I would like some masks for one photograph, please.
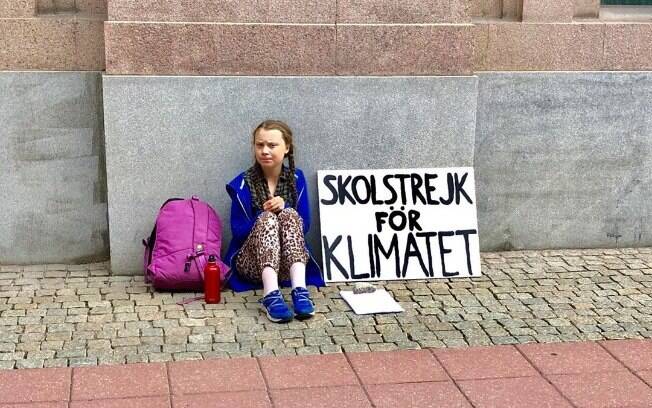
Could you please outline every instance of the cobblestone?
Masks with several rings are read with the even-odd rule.
[[[224,303],[210,306],[198,301],[181,305],[176,303],[200,294],[194,293],[156,293],[138,276],[110,276],[107,264],[0,266],[0,369],[75,366],[240,357],[245,356],[300,355],[445,347],[652,337],[652,248],[635,249],[519,251],[482,254],[483,276],[470,279],[380,282],[404,307],[405,313],[368,316],[356,316],[338,294],[351,285],[335,284],[320,289],[310,288],[318,308],[314,319],[274,325],[267,320],[258,303],[261,291],[240,293],[223,292]]]

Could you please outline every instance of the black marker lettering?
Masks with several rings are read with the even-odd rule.
[[[407,217],[403,211],[405,207],[401,207],[402,210],[392,211],[389,216],[389,223],[390,227],[396,231],[400,231],[404,229],[407,223]]]
[[[333,254],[334,251],[341,241],[342,237],[340,234],[335,240],[332,245],[329,245],[327,237],[326,236],[322,236],[324,248],[324,263],[326,266],[326,272],[328,280],[332,280],[331,269],[331,262],[334,263],[338,270],[341,272],[345,279],[349,279],[349,275],[342,265]]]
[[[460,194],[462,194],[470,204],[473,204],[473,202],[465,191],[463,187],[464,184],[468,175],[468,172],[463,175],[461,180],[458,180],[458,175],[459,174],[455,173],[455,183],[454,181],[456,194],[455,197],[455,201],[459,206],[460,200]]]
[[[454,191],[454,182],[453,175],[450,173],[447,174],[448,197],[447,200],[440,196],[440,202],[445,205],[450,205],[453,201],[455,196]]]
[[[422,231],[422,227],[418,224],[418,220],[420,216],[419,212],[415,210],[409,210],[408,214],[408,218],[409,230],[413,232],[415,228],[420,231]]]
[[[473,276],[472,266],[471,264],[469,248],[469,237],[467,237],[471,234],[477,234],[477,230],[473,229],[469,229],[471,230],[458,230],[454,233],[457,235],[463,235],[465,244],[466,256],[468,272],[470,276]]]
[[[374,174],[370,176],[371,184],[371,198],[372,204],[376,205],[380,205],[383,204],[383,201],[378,199],[377,196],[377,187],[375,178]]]
[[[430,238],[436,237],[437,233],[435,232],[420,232],[415,234],[418,237],[425,237],[426,239],[427,254],[428,260],[428,265],[429,275],[430,277],[434,277],[434,271],[433,267],[432,254]]]
[[[390,175],[385,175],[383,178],[383,184],[390,192],[391,196],[392,197],[387,200],[384,201],[385,204],[390,205],[395,203],[397,198],[397,194],[395,189],[394,188],[389,182],[389,180],[394,176]]]
[[[359,274],[359,275],[355,273],[355,261],[351,235],[347,236],[348,249],[350,264],[351,279],[355,280],[360,279],[365,279],[370,277],[369,273]]]
[[[405,251],[402,272],[402,277],[405,278],[410,258],[410,257],[415,256],[418,260],[421,267],[422,271],[426,277],[429,277],[429,272],[424,263],[420,252],[413,234],[409,233],[407,237],[406,249]]]
[[[351,182],[351,176],[347,176],[346,179],[342,180],[342,176],[338,176],[338,193],[340,204],[344,204],[345,199],[349,199],[354,206],[356,203],[354,199],[350,194],[347,189],[348,184]]]
[[[426,173],[425,176],[425,183],[427,202],[430,205],[438,205],[441,203],[432,197],[432,194],[435,192],[436,188],[435,186],[430,184],[439,176],[436,174],[432,174]]]
[[[324,199],[321,199],[321,204],[326,205],[332,205],[336,203],[338,199],[337,192],[336,188],[331,184],[331,182],[336,180],[336,177],[333,175],[326,175],[323,179],[324,184],[332,194],[332,198],[328,200]]]
[[[371,187],[368,180],[363,176],[357,176],[353,178],[352,187],[352,192],[354,196],[358,203],[363,204],[368,203],[371,197]],[[362,181],[364,188],[364,198],[360,194],[358,190],[359,185]]]
[[[375,265],[373,251],[373,234],[368,234],[367,242],[368,246],[369,263],[371,272],[371,277],[374,278],[375,276]]]
[[[382,225],[386,223],[386,218],[388,217],[388,213],[386,212],[376,212],[375,214],[377,230],[380,233],[382,230]]]
[[[417,204],[417,199],[424,205],[426,204],[426,200],[420,190],[421,186],[423,185],[423,181],[419,174],[413,173],[411,176],[411,182],[412,202],[413,206]]]
[[[399,179],[401,188],[401,203],[404,205],[408,204],[407,203],[406,190],[405,181],[411,176],[407,174],[397,174],[393,177]]]
[[[377,235],[374,235],[374,242],[375,266],[376,274],[379,279],[381,275],[380,256],[379,252],[381,252],[386,259],[390,259],[392,252],[394,252],[395,262],[395,270],[398,278],[400,275],[400,262],[399,257],[398,238],[396,233],[393,234],[391,242],[387,251],[386,252]]]
[[[445,248],[443,242],[443,238],[447,236],[453,236],[456,234],[452,231],[440,231],[438,237],[441,261],[442,271],[442,276],[447,277],[455,276],[459,275],[459,272],[447,272],[445,265],[445,254],[452,252],[452,250]]]

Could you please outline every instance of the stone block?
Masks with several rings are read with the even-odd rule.
[[[612,70],[652,70],[652,24],[626,24],[606,23],[605,28],[604,48],[605,60],[605,68]]]
[[[338,0],[337,5],[337,23],[359,23],[370,24],[389,23],[412,24],[445,23],[466,23],[470,22],[468,2],[464,0],[404,0],[399,2],[394,0]]]
[[[75,19],[58,17],[56,18],[38,18],[0,19],[0,70],[104,70],[104,62],[103,35],[102,28],[104,22],[100,19]]]
[[[66,69],[63,67],[73,67],[75,58],[74,51],[74,21],[63,19],[7,19],[0,21],[0,55],[0,69],[4,70],[37,69]]]
[[[108,254],[107,210],[104,163],[102,98],[101,79],[98,73],[46,73],[0,72],[0,122],[4,124],[0,129],[0,168],[3,176],[0,180],[0,210],[5,216],[0,219],[0,263],[47,263],[104,260]]]
[[[502,14],[502,18],[508,21],[522,21],[523,5],[523,0],[502,0],[502,8],[503,6]]]
[[[308,238],[318,258],[320,253],[316,174],[317,169],[388,168],[472,165],[476,102],[476,77],[367,78],[309,77],[122,77],[106,75],[103,80],[105,109],[110,224],[111,269],[114,274],[142,274],[142,246],[139,241],[150,233],[158,208],[168,197],[186,197],[197,194],[215,207],[223,218],[225,247],[230,238],[229,219],[230,202],[224,184],[251,165],[250,135],[253,128],[264,119],[277,118],[285,121],[293,128],[297,149],[297,166],[303,169],[308,181],[312,212],[311,227]]]
[[[105,61],[104,22],[101,20],[87,19],[77,19],[76,24],[77,30],[75,34],[75,70],[100,70],[105,68]]]
[[[36,0],[0,0],[0,18],[26,18],[33,17],[36,12]]]
[[[475,24],[472,30],[472,34],[474,42],[473,49],[473,72],[486,70],[486,65],[489,34],[489,24]]]
[[[572,21],[575,5],[575,0],[523,0],[522,21],[525,22],[568,22]]]
[[[37,4],[37,10],[38,14],[70,13],[76,12],[75,0],[36,0]]]
[[[648,198],[652,193],[652,168],[651,149],[652,119],[647,113],[652,95],[652,73],[488,73],[480,74],[475,159],[480,239],[483,250],[508,249],[615,247],[622,246],[642,247],[652,245],[652,205]]]
[[[574,18],[598,18],[600,10],[600,0],[574,0]]]
[[[498,23],[489,25],[487,54],[485,69],[494,71],[531,70],[549,71],[562,70],[566,71],[577,70],[601,70],[603,65],[602,47],[603,37],[603,24],[547,24],[525,23]]]
[[[204,22],[255,23],[293,23],[334,24],[336,13],[336,0],[238,0],[141,0],[137,2],[130,0],[111,0],[109,4],[109,20],[113,21]]]
[[[339,75],[466,75],[472,72],[473,49],[472,24],[448,25],[353,25],[337,24],[337,70]]]
[[[37,0],[37,10],[39,14],[79,13],[90,15],[96,15],[107,16],[107,0]]]
[[[96,15],[107,16],[107,0],[75,0],[76,7],[78,12],[91,14]]]
[[[502,17],[502,0],[472,0],[470,7],[470,15],[473,17],[483,17],[498,18]]]
[[[125,74],[254,75],[333,75],[335,71],[335,25],[240,25],[207,23],[203,24],[129,23],[107,23],[105,30],[107,65],[107,74]]]

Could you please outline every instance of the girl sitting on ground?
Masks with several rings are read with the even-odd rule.
[[[291,295],[295,318],[304,319],[314,316],[314,305],[305,284],[324,286],[319,268],[306,246],[304,237],[310,225],[310,212],[306,182],[302,171],[295,168],[292,130],[282,121],[268,120],[258,125],[253,133],[254,165],[227,184],[227,190],[232,200],[230,221],[233,237],[225,260],[233,270],[227,282],[234,291],[251,290],[263,286],[264,295],[261,301],[269,319],[274,322],[287,322],[293,318],[293,313],[285,302],[278,286],[292,286]],[[288,166],[283,164],[287,156]]]

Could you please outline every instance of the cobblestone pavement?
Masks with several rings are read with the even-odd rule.
[[[318,312],[312,320],[277,324],[268,322],[258,303],[260,292],[223,293],[223,304],[205,305],[202,300],[179,306],[178,301],[198,295],[191,293],[154,293],[141,276],[110,276],[106,264],[66,265],[0,266],[0,368],[54,367],[272,355],[297,355],[504,344],[635,338],[652,338],[652,248],[632,249],[519,251],[482,254],[483,277],[439,280],[390,282],[383,284],[406,309],[405,313],[368,316],[356,316],[338,294],[347,284],[312,290]]]

